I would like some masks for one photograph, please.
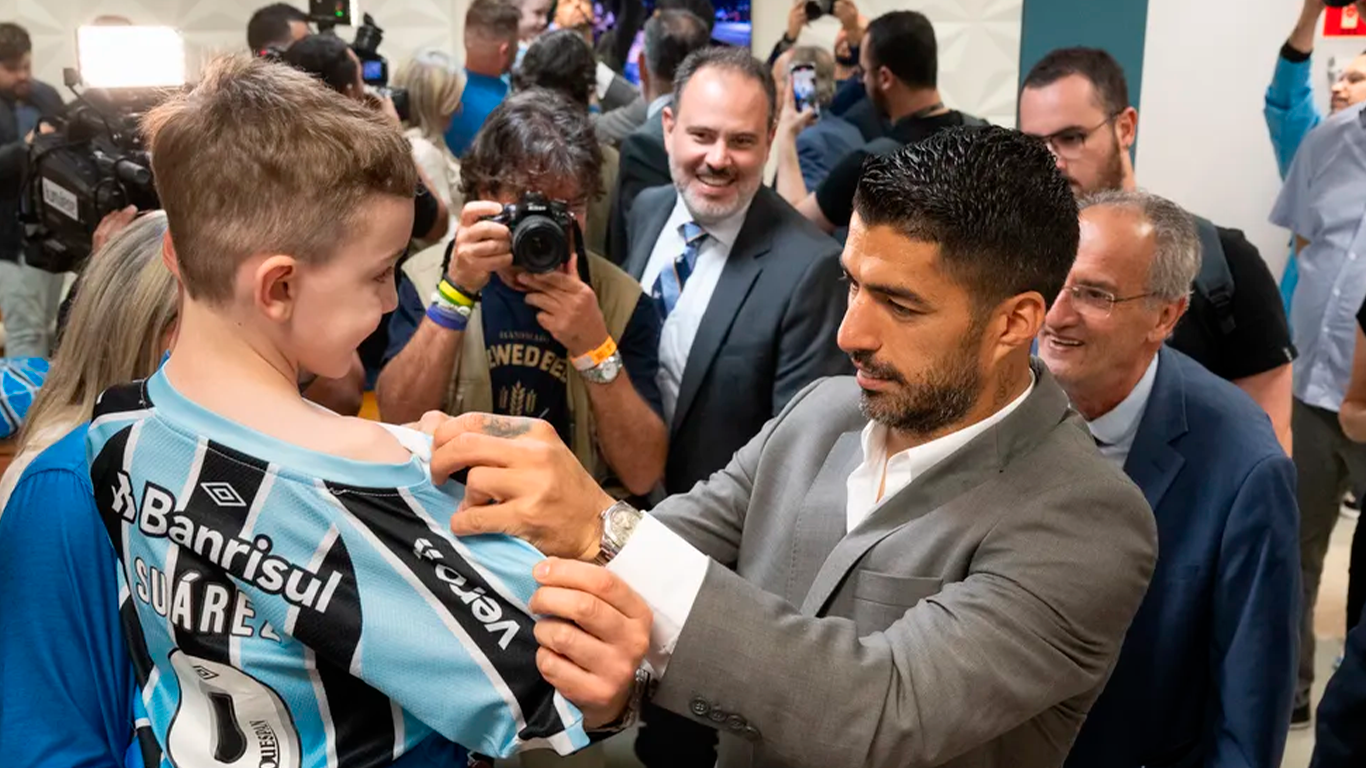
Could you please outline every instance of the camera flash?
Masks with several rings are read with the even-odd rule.
[[[77,29],[77,48],[78,64],[83,84],[93,88],[148,88],[181,86],[185,83],[185,54],[183,38],[177,29],[161,26],[82,26]]]

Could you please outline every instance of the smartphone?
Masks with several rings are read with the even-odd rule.
[[[809,108],[819,113],[819,106],[816,94],[816,72],[814,64],[795,64],[789,70],[789,79],[793,93],[795,105],[799,113]]]

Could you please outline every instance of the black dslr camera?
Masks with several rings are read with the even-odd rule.
[[[571,243],[569,233],[578,227],[566,202],[548,199],[539,192],[526,192],[518,203],[505,205],[502,213],[485,219],[506,225],[511,231],[513,265],[532,273],[549,273],[569,261]]]

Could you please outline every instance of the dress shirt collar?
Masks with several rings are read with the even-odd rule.
[[[1155,354],[1145,372],[1133,389],[1121,402],[1108,412],[1086,423],[1095,439],[1104,445],[1121,447],[1126,455],[1135,437],[1153,389],[1160,355]]]
[[[915,478],[921,475],[989,429],[1003,421],[1021,405],[1034,390],[1036,379],[1031,369],[1031,382],[1024,392],[996,413],[979,422],[929,442],[903,450],[887,459],[887,481],[883,498],[887,498]],[[862,432],[862,445],[865,467],[879,464],[885,455],[887,432],[887,427],[871,420]],[[906,481],[893,486],[892,478],[894,468],[897,474]]]
[[[734,214],[714,224],[707,224],[697,222],[710,237],[722,245],[728,251],[733,248],[747,216],[749,205]],[[680,226],[686,223],[695,221],[684,200],[679,192],[676,196],[676,203],[672,213],[665,225],[665,232],[678,232]]]
[[[666,106],[670,104],[672,100],[672,94],[664,94],[651,101],[647,108],[647,119],[653,118],[657,114]]]

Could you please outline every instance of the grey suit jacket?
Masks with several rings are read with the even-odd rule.
[[[1110,671],[1155,567],[1156,535],[1152,514],[1137,487],[1096,453],[1092,439],[1052,378],[1036,360],[1037,387],[1015,412],[880,504],[858,527],[846,534],[846,480],[861,461],[859,389],[852,378],[827,379],[806,390],[709,481],[660,505],[653,514],[713,559],[653,702],[722,731],[720,766],[1050,768],[1060,765]]]
[[[670,493],[684,492],[719,469],[801,390],[819,378],[852,372],[850,361],[835,341],[847,304],[847,286],[840,281],[839,244],[818,229],[769,188],[761,187],[753,200],[709,302],[689,352],[672,421],[664,487]],[[640,194],[630,220],[630,256],[625,270],[639,281],[678,198],[674,186],[652,188]]]
[[[615,146],[646,122],[648,105],[643,96],[637,96],[637,98],[624,106],[591,116],[599,142]]]

